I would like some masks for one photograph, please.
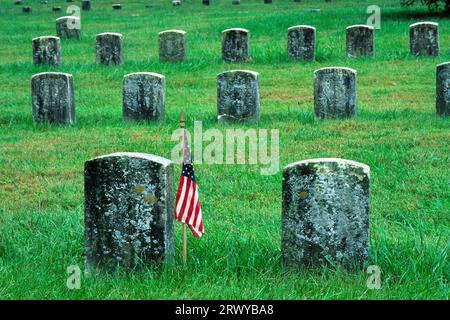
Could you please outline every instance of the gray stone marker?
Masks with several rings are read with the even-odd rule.
[[[233,28],[222,31],[222,55],[223,61],[228,62],[246,62],[249,58],[249,50],[250,52],[249,43],[249,31],[245,29],[239,28]]]
[[[61,39],[81,39],[81,25],[80,20],[78,17],[72,16],[64,16],[66,17],[61,17],[56,19],[56,32],[57,36]]]
[[[50,72],[35,74],[31,79],[32,99],[32,110],[33,120],[39,123],[46,122],[62,124],[75,124],[75,109],[74,98],[73,79],[71,74]]]
[[[208,5],[208,7],[211,3],[211,0],[202,0],[202,4],[204,5]]]
[[[437,67],[436,86],[436,110],[438,115],[446,116],[450,116],[450,62],[446,62],[438,65]]]
[[[96,35],[96,63],[106,65],[121,65],[124,63],[123,40],[122,34],[118,33],[111,33],[107,32]]]
[[[42,37],[35,38],[32,40],[33,56],[33,60],[34,64],[46,64],[56,66],[61,66],[61,51],[60,38],[52,36],[44,36]]]
[[[23,7],[22,10],[22,12],[27,13],[31,13],[32,12],[32,8],[30,7]]]
[[[248,122],[258,122],[260,115],[260,103],[259,80],[259,74],[256,72],[245,70],[234,70],[220,73],[217,78],[217,92],[218,114],[218,119],[219,123]]]
[[[85,250],[87,267],[113,271],[119,266],[128,271],[141,264],[157,266],[165,262],[171,262],[174,256],[173,219],[173,164],[170,160],[150,154],[134,153],[115,153],[98,157],[85,162],[84,170],[85,200]]]
[[[336,67],[329,68],[324,68],[314,71],[314,111],[317,118],[349,118],[355,116],[357,111],[356,78],[356,70],[348,68]]]
[[[411,55],[420,57],[421,56],[439,56],[439,41],[438,24],[431,22],[418,22],[420,23],[411,24],[409,28],[410,28],[410,51]]]
[[[112,7],[112,9],[117,10],[122,9],[122,5],[120,4],[113,4]]]
[[[91,10],[91,1],[87,0],[83,0],[81,4],[82,4],[82,10],[88,11]]]
[[[347,57],[351,58],[363,56],[373,56],[375,48],[374,41],[374,27],[366,25],[354,25],[346,28],[346,41]]]
[[[159,57],[160,61],[165,62],[181,62],[185,60],[187,53],[186,32],[181,30],[168,30],[159,33],[158,37],[159,47]]]
[[[271,4],[272,2],[272,0],[264,0],[264,3],[267,4]]]
[[[181,1],[179,0],[173,0],[172,3],[173,6],[180,6],[181,5]]]
[[[145,72],[141,72],[137,73],[132,73],[125,76],[123,86],[123,116],[126,121],[154,121],[161,122],[164,120],[165,112],[165,77],[161,74]]]
[[[54,6],[52,9],[53,12],[59,12],[63,9],[59,6]]]
[[[288,54],[289,58],[308,61],[314,61],[315,57],[316,29],[314,27],[305,25],[299,25],[288,28]]]
[[[232,0],[232,4],[235,5],[240,5],[240,0]]]
[[[367,261],[369,248],[370,176],[370,167],[364,164],[349,160],[330,158],[306,160],[291,164],[284,168],[282,187],[282,262],[285,270],[293,270],[326,264],[328,259],[348,267],[360,267]]]

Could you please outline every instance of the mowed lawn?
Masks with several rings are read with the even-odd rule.
[[[33,66],[31,40],[38,36],[55,35],[55,19],[65,14],[51,12],[52,5],[68,6],[64,0],[50,1],[47,5],[25,0],[34,10],[26,15],[12,1],[0,0],[0,298],[5,299],[215,299],[449,299],[450,199],[449,195],[450,125],[448,118],[437,117],[435,110],[435,72],[437,64],[450,60],[450,20],[441,16],[429,16],[425,7],[401,8],[398,0],[361,1],[335,0],[331,2],[308,0],[297,3],[281,0],[267,6],[262,0],[243,0],[239,6],[232,5],[230,0],[216,0],[207,8],[199,0],[185,0],[180,7],[173,7],[168,0],[123,1],[123,10],[111,10],[112,1],[94,1],[92,11],[82,14],[82,41],[62,40],[62,67]],[[83,167],[86,160],[99,155],[122,151],[151,153],[168,158],[178,141],[171,141],[172,132],[178,128],[180,108],[185,108],[187,128],[192,130],[194,121],[202,121],[203,129],[251,128],[278,129],[280,133],[280,170],[272,176],[261,176],[259,165],[195,165],[207,234],[198,242],[189,234],[187,269],[183,269],[181,261],[181,224],[175,224],[176,266],[162,271],[154,271],[143,268],[129,274],[122,273],[82,276],[80,290],[68,290],[66,267],[76,264],[84,271],[84,204]],[[286,274],[281,267],[281,173],[284,166],[295,161],[322,157],[340,157],[368,164],[371,168],[370,263],[382,269],[382,289],[368,290],[366,270],[348,271],[332,266]],[[249,69],[260,73],[261,119],[258,125],[217,125],[216,120],[216,75],[230,69]],[[347,66],[358,71],[358,115],[352,120],[318,121],[313,116],[313,70],[330,66]],[[47,71],[70,72],[74,78],[77,125],[70,127],[34,124],[32,120],[30,79],[33,74]],[[157,72],[166,76],[166,121],[162,124],[126,124],[122,119],[122,81],[125,74],[140,71]],[[366,9],[371,3],[381,6],[381,29],[376,31],[376,57],[368,59],[347,60],[345,56],[345,27],[365,23],[368,16]],[[416,59],[409,56],[409,24],[426,20],[439,22],[441,53],[439,58]],[[306,23],[317,28],[317,62],[311,63],[289,61],[286,50],[287,27]],[[233,27],[248,28],[251,33],[251,63],[227,65],[221,61],[221,31]],[[169,29],[187,30],[188,60],[180,64],[166,64],[158,62],[157,33]],[[118,32],[124,35],[125,65],[118,67],[104,67],[95,65],[95,35],[103,32]],[[175,181],[180,173],[180,165],[175,165]]]

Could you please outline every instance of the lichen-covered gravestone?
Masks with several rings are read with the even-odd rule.
[[[410,49],[411,55],[419,57],[434,56],[439,56],[439,39],[438,24],[433,22],[421,22],[410,25]]]
[[[123,42],[123,38],[122,34],[116,33],[101,33],[96,36],[96,63],[106,65],[121,65],[124,63]]]
[[[286,270],[299,269],[303,267],[324,265],[331,260],[345,266],[351,267],[364,265],[368,257],[369,243],[370,180],[370,170],[367,165],[349,160],[329,158],[306,160],[291,164],[284,169],[282,187],[282,257],[283,265]]]
[[[249,31],[245,29],[239,28],[233,28],[222,31],[222,55],[223,61],[228,62],[246,62],[249,58]]]
[[[217,78],[217,92],[218,114],[218,121],[221,123],[244,122],[258,122],[260,115],[260,103],[259,80],[259,74],[256,72],[244,70],[233,70],[219,74]]]
[[[32,40],[33,56],[33,60],[34,64],[46,64],[56,66],[61,66],[61,51],[60,38],[52,36],[44,36],[42,37],[35,38]]]
[[[77,40],[81,39],[81,23],[79,18],[74,16],[64,16],[66,17],[61,17],[56,19],[56,32],[57,36],[61,39],[77,39]]]
[[[115,153],[92,159],[86,162],[84,167],[85,187],[85,250],[87,267],[113,271],[119,266],[128,271],[142,263],[148,265],[159,265],[166,261],[172,261],[174,253],[173,224],[173,164],[170,160],[149,154],[135,153]]]
[[[436,86],[436,110],[438,115],[445,116],[450,116],[450,62],[446,62],[438,65],[437,67]]]
[[[91,1],[87,0],[83,0],[81,4],[82,4],[82,10],[88,11],[91,10]]]
[[[73,79],[71,74],[50,72],[35,74],[31,79],[32,99],[32,108],[33,120],[39,123],[46,122],[62,124],[75,124],[75,109],[74,98]]]
[[[159,33],[159,38],[158,36],[159,44],[159,57],[160,61],[165,62],[183,62],[186,58],[187,47],[186,40],[186,32],[181,30],[168,30]]]
[[[347,57],[351,58],[363,56],[374,56],[374,27],[366,25],[354,25],[347,27],[346,32],[346,41]]]
[[[297,26],[293,26],[288,29],[288,54],[289,58],[308,61],[313,61],[315,58],[316,29],[313,26],[299,25]]]
[[[165,76],[156,73],[140,72],[138,73],[132,73],[125,76],[123,86],[123,116],[126,121],[154,121],[161,122],[164,120],[165,110]]]
[[[357,107],[356,84],[356,70],[348,68],[336,67],[329,68],[323,68],[315,71],[314,76],[314,111],[317,118],[349,118],[356,115]]]

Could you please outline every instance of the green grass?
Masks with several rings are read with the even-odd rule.
[[[23,14],[11,1],[0,0],[0,239],[0,298],[65,299],[121,299],[126,298],[162,299],[220,298],[235,299],[449,299],[450,200],[449,193],[449,119],[435,116],[435,65],[450,60],[450,22],[449,18],[426,16],[426,8],[400,8],[398,0],[378,0],[382,10],[382,28],[376,31],[376,57],[369,59],[346,60],[345,55],[345,27],[367,21],[366,7],[374,1],[337,0],[332,2],[275,0],[272,5],[264,5],[262,0],[243,0],[240,6],[231,6],[231,0],[215,0],[210,7],[202,6],[200,0],[185,0],[181,7],[173,8],[169,1],[153,0],[154,8],[144,9],[145,1],[126,1],[122,10],[113,12],[110,1],[94,1],[92,11],[82,14],[82,41],[62,41],[63,66],[57,69],[74,75],[77,124],[71,128],[32,123],[30,79],[33,74],[54,69],[32,65],[31,38],[54,34],[56,14],[51,12],[51,4],[68,5],[61,0],[43,6],[37,1],[23,1],[33,7],[32,14]],[[180,107],[185,108],[188,128],[192,128],[194,120],[202,120],[204,129],[228,127],[216,125],[216,74],[235,67],[253,70],[261,74],[261,128],[280,129],[280,162],[282,167],[298,160],[321,157],[340,157],[366,163],[371,167],[371,240],[370,263],[380,266],[382,273],[382,290],[367,290],[365,270],[353,271],[331,268],[283,274],[280,263],[281,211],[281,171],[272,176],[261,176],[257,165],[197,165],[196,169],[207,234],[200,242],[189,236],[187,273],[181,266],[181,224],[175,223],[176,266],[160,273],[145,269],[128,274],[83,276],[81,290],[68,290],[66,286],[66,267],[74,263],[83,268],[83,163],[92,157],[117,151],[148,152],[169,158],[175,143],[169,138],[177,127]],[[347,66],[358,70],[358,116],[351,121],[316,121],[313,116],[313,70],[329,66]],[[165,74],[167,83],[166,121],[160,125],[130,125],[123,122],[121,113],[122,75],[137,71],[149,71]],[[421,20],[438,21],[440,26],[441,56],[435,59],[416,59],[409,56],[408,24]],[[298,24],[310,24],[317,28],[317,61],[313,63],[291,62],[286,57],[286,28]],[[251,30],[251,63],[231,65],[220,62],[220,32],[229,27],[242,27]],[[120,67],[103,67],[95,65],[94,35],[108,30],[124,34],[126,64]],[[167,29],[182,29],[188,32],[188,61],[182,64],[161,64],[157,57],[157,33]],[[310,12],[311,8],[321,8],[321,12]],[[174,176],[181,170],[177,164]]]

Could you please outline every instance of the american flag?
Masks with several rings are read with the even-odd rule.
[[[204,228],[202,219],[202,215],[198,191],[193,168],[191,156],[185,130],[184,132],[183,143],[183,164],[181,177],[176,197],[175,208],[175,219],[188,225],[195,237],[198,239],[204,234]]]

